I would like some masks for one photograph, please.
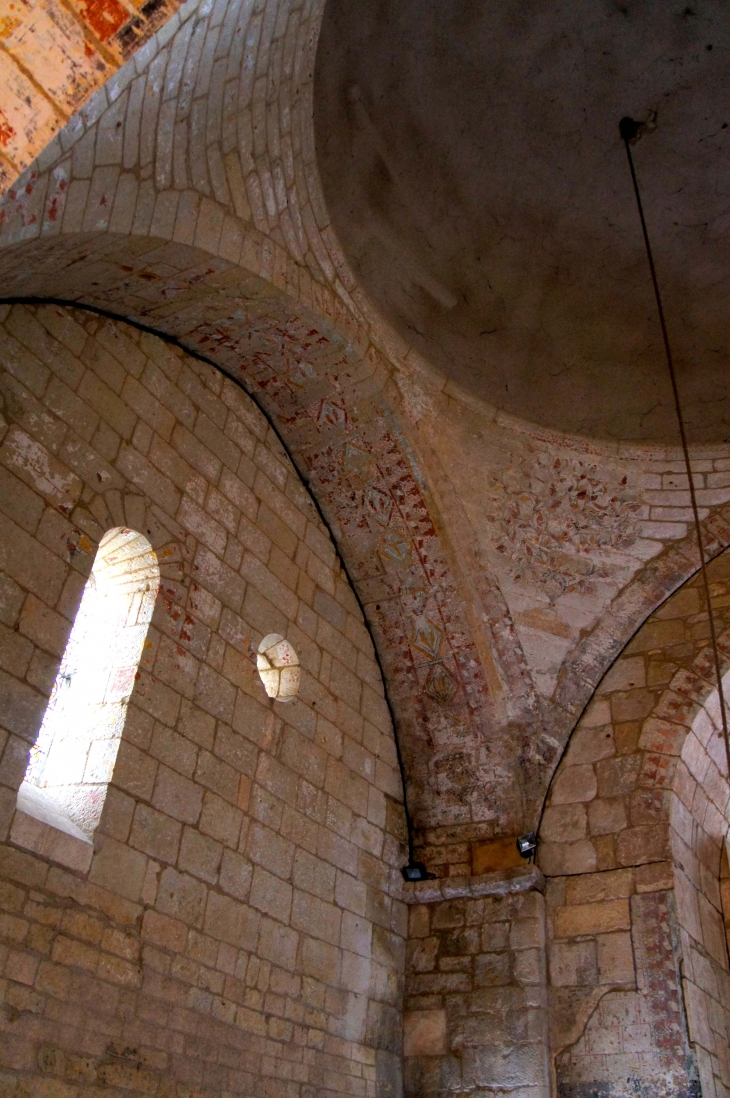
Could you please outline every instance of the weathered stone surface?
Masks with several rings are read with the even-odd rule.
[[[418,1056],[441,1056],[447,1051],[446,1044],[446,1010],[433,1010],[407,1011],[404,1015],[404,1037],[403,1052],[405,1057]]]

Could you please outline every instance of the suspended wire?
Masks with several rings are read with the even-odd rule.
[[[710,593],[710,588],[700,520],[697,503],[683,413],[657,276],[637,178],[629,142],[637,137],[640,127],[634,119],[623,118],[618,126],[626,149],[655,297],[675,406],[688,481],[690,497],[699,552],[702,580],[707,606],[719,699],[722,729],[729,775],[730,771],[730,739],[726,704],[723,691],[721,663],[717,640],[717,634]]]

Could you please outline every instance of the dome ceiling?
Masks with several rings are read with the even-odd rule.
[[[667,310],[691,439],[696,442],[730,439],[730,12],[722,2],[677,3],[672,0],[574,0],[546,5],[543,1],[329,0],[325,13],[314,82],[317,153],[329,210],[349,260],[366,292],[405,339],[454,380],[504,410],[548,426],[604,438],[676,441],[677,434],[656,314],[618,121],[626,113],[643,120],[656,111],[656,128],[641,138],[634,151]]]

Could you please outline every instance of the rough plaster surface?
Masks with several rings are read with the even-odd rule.
[[[626,113],[642,120],[657,110],[659,127],[635,148],[693,440],[726,439],[730,423],[726,388],[728,325],[726,311],[728,244],[724,177],[730,139],[726,89],[730,30],[723,7],[712,2],[584,0],[545,5],[536,0],[489,4],[462,1],[447,7],[433,0],[332,0],[326,7],[318,55],[314,102],[318,152],[327,204],[346,253],[359,280],[399,333],[445,373],[498,407],[545,425],[611,438],[675,439],[676,427],[640,230],[618,123]]]

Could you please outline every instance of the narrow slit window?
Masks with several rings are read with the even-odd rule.
[[[143,535],[124,527],[109,530],[101,541],[82,599],[18,796],[18,810],[79,838],[90,839],[98,824],[113,771],[123,727],[159,585],[159,569],[156,555]]]

